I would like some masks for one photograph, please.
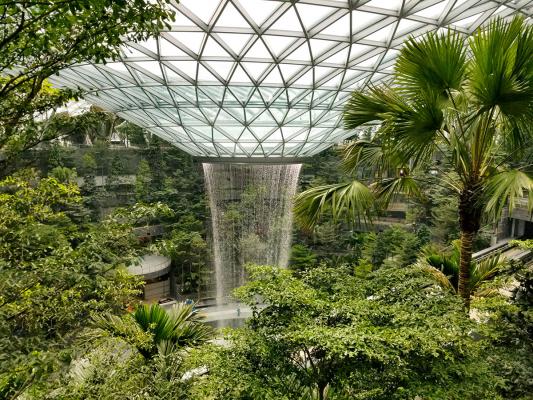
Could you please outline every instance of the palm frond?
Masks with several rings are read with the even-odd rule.
[[[175,344],[181,346],[190,346],[207,341],[212,337],[213,333],[212,328],[204,323],[205,316],[197,311],[195,309],[193,304],[178,303],[172,307],[169,313],[170,318],[173,322],[173,332],[170,340]]]
[[[412,166],[416,166],[420,163],[429,161],[437,148],[437,142],[442,140],[443,136],[440,133],[444,120],[441,101],[437,92],[431,91],[426,91],[423,96],[418,97],[400,112],[390,114],[390,118],[382,125],[381,129],[388,140],[389,148],[397,159],[405,160],[410,159]]]
[[[491,218],[495,219],[500,217],[503,209],[507,204],[511,214],[516,206],[519,199],[524,198],[528,193],[528,207],[529,213],[533,212],[533,178],[523,171],[514,169],[503,171],[489,178],[484,191],[483,201],[486,203],[485,211]]]
[[[486,281],[492,278],[503,268],[506,263],[504,259],[501,258],[500,254],[496,254],[480,261],[474,263],[471,269],[470,286],[473,293],[480,286],[482,282]]]
[[[425,260],[420,260],[412,267],[418,268],[422,271],[430,275],[436,282],[440,286],[444,289],[454,293],[456,292],[456,288],[455,288],[447,275],[443,272],[429,263]]]
[[[158,343],[163,340],[167,340],[172,336],[174,328],[174,324],[166,310],[158,304],[147,305],[143,304],[138,307],[133,314],[133,317],[139,326],[146,332],[151,332],[154,336],[154,342]]]
[[[495,107],[499,111],[498,115],[503,125],[508,125],[504,139],[517,147],[523,145],[526,139],[532,132],[531,123],[533,116],[533,27],[525,22],[522,17],[517,16],[509,22],[500,18],[491,22],[488,28],[479,30],[470,40],[470,47],[472,51],[472,59],[469,65],[469,88],[475,100],[479,103],[481,112],[492,112]]]
[[[361,91],[354,91],[345,106],[343,115],[344,125],[346,129],[353,129],[372,121],[385,121],[390,113],[396,114],[405,111],[408,106],[399,94],[392,87],[384,86],[370,86],[365,92]]]
[[[296,197],[294,210],[296,219],[301,226],[306,229],[312,229],[318,222],[321,216],[327,212],[331,213],[334,219],[338,220],[343,217],[352,221],[365,222],[370,219],[374,208],[374,195],[370,189],[361,182],[354,180],[354,182],[321,186],[309,189],[301,193]]]
[[[407,40],[401,50],[395,65],[395,79],[402,91],[416,95],[430,91],[435,92],[442,96],[451,90],[460,90],[463,84],[466,68],[466,55],[463,38],[459,33],[449,31],[443,34],[430,33],[421,38],[411,38]]]
[[[349,143],[342,148],[342,157],[341,166],[346,172],[351,173],[355,171],[359,167],[371,167],[377,170],[387,170],[390,166],[387,159],[384,156],[382,147],[380,144],[373,141],[365,140],[357,140]]]
[[[92,326],[96,328],[96,332],[93,332],[93,337],[97,336],[101,337],[108,336],[118,337],[124,339],[132,338],[138,335],[140,331],[139,327],[128,318],[122,318],[119,316],[108,313],[104,313],[102,314],[96,314],[92,316]]]
[[[378,201],[380,209],[386,209],[390,202],[398,195],[404,195],[408,197],[421,197],[421,191],[415,179],[412,176],[406,175],[404,176],[399,176],[392,178],[384,178],[372,184],[371,187],[376,194],[376,200]],[[408,168],[402,168],[401,171],[408,171]]]

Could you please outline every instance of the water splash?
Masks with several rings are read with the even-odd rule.
[[[233,289],[242,285],[246,278],[243,266],[248,263],[286,267],[288,263],[292,233],[292,200],[295,195],[301,164],[273,164],[269,165],[255,164],[204,163],[203,167],[211,211],[213,248],[216,277],[216,290],[217,304],[222,304],[228,301]]]

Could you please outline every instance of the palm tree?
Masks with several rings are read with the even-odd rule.
[[[135,347],[144,358],[151,359],[157,354],[168,354],[178,349],[199,345],[212,338],[212,328],[203,322],[203,316],[197,312],[192,304],[178,303],[169,312],[158,304],[146,305],[141,305],[132,313],[123,318],[110,314],[98,315],[93,317],[94,323],[99,332],[99,336],[109,335],[120,338]]]
[[[417,266],[431,273],[442,286],[452,292],[457,293],[458,289],[460,258],[460,242],[454,241],[451,251],[447,253],[439,252],[429,248],[424,251],[417,264]],[[470,291],[473,295],[476,291],[479,295],[479,289],[481,284],[493,278],[498,272],[502,270],[507,263],[506,259],[499,254],[496,254],[479,261],[472,261],[469,270],[470,275],[469,286]]]
[[[395,194],[419,195],[419,182],[430,165],[440,174],[439,184],[452,188],[459,201],[458,209],[461,237],[458,291],[468,308],[470,299],[470,269],[473,241],[485,216],[495,221],[506,204],[512,210],[518,197],[529,191],[529,208],[533,210],[533,181],[524,168],[513,167],[512,162],[520,159],[532,136],[533,116],[533,27],[517,16],[512,21],[494,20],[486,27],[477,31],[467,42],[461,34],[450,31],[443,34],[431,33],[420,39],[407,39],[396,62],[392,82],[354,92],[345,107],[344,123],[347,130],[361,127],[373,122],[379,123],[371,139],[354,141],[343,148],[343,167],[350,172],[373,169],[368,180],[312,188],[296,198],[295,215],[304,227],[311,228],[325,211],[331,212],[336,219],[342,216],[364,221],[368,220],[375,205],[384,210]],[[452,172],[440,171],[436,159],[451,165]]]

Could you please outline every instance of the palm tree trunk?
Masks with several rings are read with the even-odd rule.
[[[470,307],[470,267],[472,259],[472,249],[475,233],[468,231],[461,231],[460,248],[460,259],[459,272],[458,293],[462,298],[467,309]]]
[[[463,299],[466,309],[469,310],[470,306],[470,268],[472,260],[472,255],[473,241],[480,228],[481,222],[482,209],[479,197],[481,191],[479,182],[473,180],[470,184],[465,187],[460,195],[459,204],[459,218],[461,235],[460,242],[460,259],[459,272],[458,293]]]

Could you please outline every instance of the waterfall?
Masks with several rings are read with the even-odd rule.
[[[222,304],[228,301],[233,289],[242,285],[245,281],[244,264],[249,263],[286,267],[288,263],[292,233],[292,201],[296,191],[301,164],[267,164],[203,163],[206,186],[211,210],[214,264],[216,275],[216,290],[217,304]]]

